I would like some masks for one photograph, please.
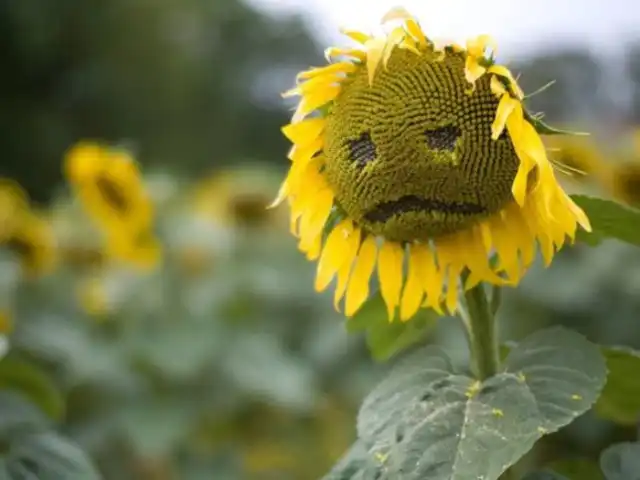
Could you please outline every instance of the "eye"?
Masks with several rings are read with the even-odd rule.
[[[349,158],[356,163],[358,167],[363,167],[376,158],[376,147],[370,136],[369,132],[364,132],[356,140],[347,140],[346,144],[349,148]]]
[[[432,150],[439,150],[454,151],[457,139],[462,135],[462,131],[457,126],[450,125],[427,130],[424,133],[426,138],[427,146]]]

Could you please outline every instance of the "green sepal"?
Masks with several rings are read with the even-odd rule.
[[[559,129],[551,126],[544,122],[540,116],[531,113],[524,108],[524,117],[527,121],[533,125],[537,133],[544,135],[559,135],[582,136],[588,136],[591,134],[587,132],[578,132],[567,130]]]

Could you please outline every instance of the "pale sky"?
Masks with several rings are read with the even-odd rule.
[[[377,26],[382,15],[393,6],[402,5],[419,18],[422,27],[430,37],[463,41],[468,37],[484,33],[490,34],[498,41],[499,51],[507,55],[517,55],[518,51],[556,42],[567,43],[586,43],[595,51],[615,52],[615,47],[620,43],[635,38],[640,39],[640,4],[635,0],[405,0],[250,0],[250,2],[272,13],[295,11],[305,14],[325,43],[336,38],[333,34],[339,25],[368,31]]]

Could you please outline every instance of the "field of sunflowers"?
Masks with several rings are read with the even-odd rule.
[[[10,470],[30,462],[46,472],[61,468],[84,475],[97,468],[105,478],[187,479],[214,478],[311,479],[324,474],[355,438],[354,416],[359,402],[386,370],[379,362],[424,341],[460,347],[458,325],[445,319],[371,325],[372,316],[384,317],[384,305],[375,299],[347,323],[333,308],[331,297],[313,292],[314,267],[295,249],[284,208],[267,209],[277,192],[281,173],[250,163],[217,172],[193,182],[158,171],[141,172],[130,150],[82,141],[60,161],[68,182],[48,211],[35,210],[18,184],[4,178],[0,184],[2,277],[0,281],[2,344],[0,409],[7,420],[0,423],[5,440],[21,445],[5,461]],[[519,313],[520,323],[505,325],[507,338],[518,338],[544,323],[563,323],[604,341],[640,344],[633,320],[640,306],[638,298],[640,257],[629,248],[613,242],[588,251],[578,247],[564,252],[550,270],[536,267],[519,290],[505,292],[505,312]],[[639,202],[640,150],[630,137],[626,151],[605,151],[590,137],[574,137],[547,145],[551,155],[562,167],[566,188],[609,195],[631,204]],[[562,434],[579,451],[589,451],[609,436],[625,436],[625,428],[608,426],[586,419]],[[602,314],[609,315],[606,324],[595,321]]]
[[[640,447],[640,127],[640,43],[629,51],[628,81],[636,110],[599,104],[613,68],[593,61],[588,51],[559,48],[514,60],[514,73],[498,62],[492,40],[484,34],[461,45],[436,41],[405,8],[393,7],[383,16],[380,36],[346,29],[346,44],[323,50],[303,17],[278,18],[245,2],[133,2],[126,0],[48,3],[41,1],[0,4],[0,38],[9,48],[0,54],[6,73],[0,79],[0,143],[4,159],[0,176],[0,480],[421,480],[428,473],[438,480],[509,480],[632,480],[607,473],[636,464]],[[631,449],[603,467],[601,453],[624,442]],[[558,135],[530,105],[540,106],[571,135]],[[509,360],[524,343],[527,362],[511,372]],[[565,77],[553,93],[546,77]],[[544,328],[541,344],[526,341]]]

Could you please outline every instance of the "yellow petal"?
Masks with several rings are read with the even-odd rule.
[[[349,317],[356,313],[369,296],[369,289],[370,279],[373,273],[376,261],[377,251],[376,239],[372,236],[367,236],[361,246],[347,287],[345,305],[345,314]]]
[[[369,35],[359,31],[343,29],[340,29],[340,32],[355,41],[363,45],[367,43],[372,37]]]
[[[513,76],[509,69],[504,66],[500,65],[493,65],[488,68],[488,72],[494,73],[507,79],[514,95],[520,100],[524,98],[524,93],[519,86],[516,80]]]
[[[381,293],[387,307],[389,320],[393,320],[395,313],[395,309],[399,302],[402,285],[403,275],[402,276],[404,253],[402,246],[396,242],[384,241],[379,253],[378,264],[378,271]]]
[[[341,89],[341,85],[329,85],[324,88],[310,93],[304,96],[299,105],[299,108],[294,116],[293,121],[300,119],[319,108],[334,100],[339,94]]]
[[[310,118],[294,124],[289,124],[283,127],[281,130],[286,137],[294,144],[303,145],[311,143],[321,134],[324,129],[326,122],[325,118]]]
[[[317,153],[321,150],[324,144],[324,139],[320,136],[311,141],[312,142],[296,145],[294,146],[287,155],[290,160],[295,163],[306,163],[312,160]]]
[[[401,27],[397,27],[391,31],[387,37],[385,45],[383,49],[382,56],[382,62],[385,69],[387,68],[388,61],[392,53],[394,48],[401,43],[402,43],[406,35],[405,30]]]
[[[344,74],[354,72],[357,67],[351,62],[336,62],[338,63],[333,63],[326,66],[313,68],[299,73],[296,78],[298,80],[309,80],[314,78],[327,76],[331,78],[335,78],[337,74]]]
[[[337,272],[344,263],[353,259],[346,259],[346,254],[348,254],[350,245],[349,238],[354,232],[353,223],[347,219],[335,226],[328,236],[318,262],[315,288],[318,292],[325,290]]]
[[[364,61],[367,56],[366,52],[356,49],[343,48],[329,47],[324,51],[324,55],[327,62],[331,62],[332,58],[340,56],[356,58],[357,60]]]
[[[373,82],[376,71],[381,60],[387,44],[385,38],[373,38],[366,43],[367,53],[368,51],[367,64],[367,69],[369,82],[370,86]]]
[[[492,92],[496,97],[500,99],[507,91],[503,84],[496,75],[492,75],[491,77],[490,84],[490,88]]]
[[[472,56],[468,56],[465,62],[465,77],[468,83],[475,84],[476,80],[482,76],[486,72],[486,68],[482,66],[478,63],[476,58]]]
[[[520,103],[516,100],[512,98],[507,94],[503,94],[498,105],[495,118],[491,127],[493,140],[497,140],[500,135],[503,131],[506,125],[508,119],[512,114],[514,110]]]
[[[406,321],[413,317],[418,310],[423,300],[424,294],[420,277],[420,266],[416,263],[420,260],[413,252],[413,246],[409,246],[409,263],[407,280],[404,287],[400,305],[400,320]]]
[[[436,264],[434,255],[430,248],[426,245],[420,244],[415,244],[411,246],[410,254],[411,256],[410,262],[418,269],[416,273],[419,279],[426,296],[424,306],[429,307],[441,314],[443,313],[441,306],[441,300],[443,285],[443,273]]]
[[[472,39],[467,40],[467,50],[471,56],[478,57],[483,57],[488,46],[492,49],[494,54],[497,48],[496,42],[494,40],[491,36],[484,34]]]

